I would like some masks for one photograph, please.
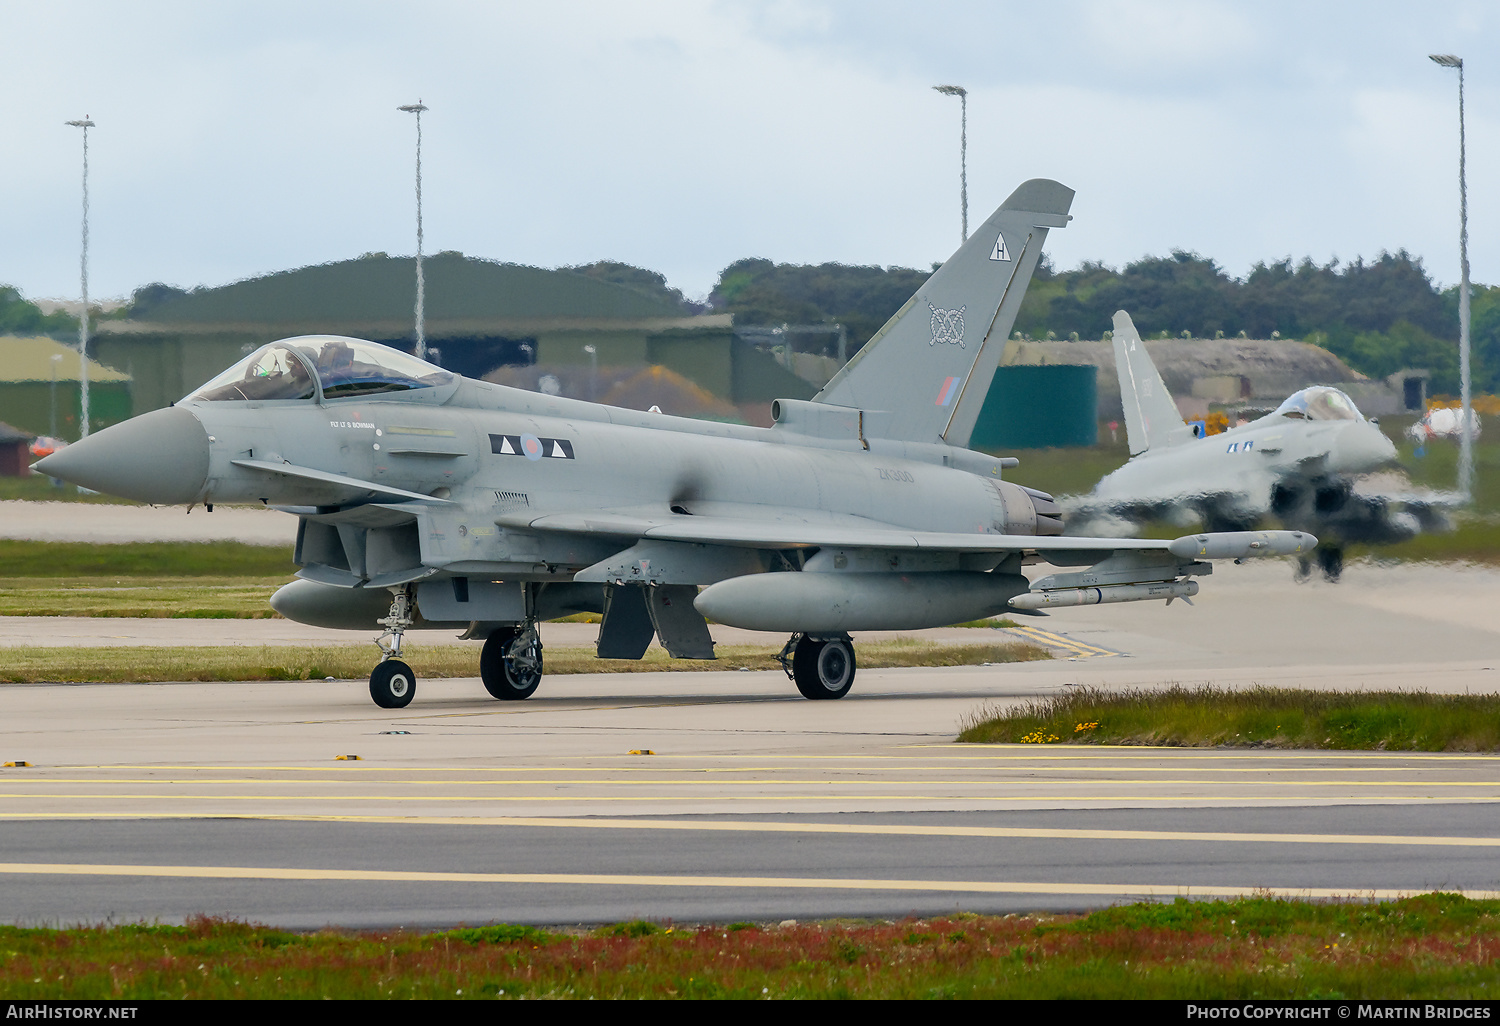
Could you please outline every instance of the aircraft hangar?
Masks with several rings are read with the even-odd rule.
[[[1380,417],[1425,409],[1427,370],[1403,370],[1384,379],[1372,379],[1354,370],[1329,351],[1311,343],[1288,339],[1242,339],[1171,338],[1145,340],[1145,345],[1184,417],[1202,418],[1211,408],[1257,415],[1274,409],[1291,393],[1312,384],[1333,384],[1349,395],[1366,414]],[[1096,418],[1104,422],[1121,419],[1122,409],[1112,344],[1108,341],[1014,340],[1009,341],[1000,376],[1015,368],[1095,368],[1097,377]]]
[[[9,422],[33,436],[54,434],[65,439],[75,439],[79,436],[80,364],[77,347],[48,337],[0,337],[0,407]],[[132,375],[91,358],[88,364],[90,418],[92,429],[97,430],[132,417]]]

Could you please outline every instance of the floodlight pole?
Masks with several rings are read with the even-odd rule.
[[[1458,481],[1459,491],[1467,497],[1472,494],[1474,472],[1471,389],[1470,346],[1470,328],[1471,324],[1469,266],[1467,254],[1467,241],[1466,146],[1463,96],[1464,82],[1462,58],[1447,54],[1433,54],[1429,58],[1443,67],[1457,68],[1459,76],[1459,104],[1460,160],[1459,170],[1461,226],[1460,237],[1461,277],[1459,299],[1461,403],[1460,458]]]
[[[58,365],[62,359],[62,354],[54,353],[49,360],[51,372],[50,393],[49,437],[54,439],[58,438],[57,431],[56,389],[57,383]]]
[[[87,114],[84,119],[65,122],[69,126],[82,128],[83,134],[82,197],[81,295],[82,301],[79,322],[79,338],[78,349],[80,356],[80,437],[88,436],[90,427],[87,348],[89,316],[88,283],[88,242],[89,238],[88,217],[89,206],[88,193],[88,129],[96,126]]]
[[[429,109],[419,100],[417,104],[399,106],[398,110],[415,114],[416,118],[416,172],[415,176],[417,231],[415,321],[416,340],[415,356],[420,359],[426,359],[426,350],[424,316],[423,236],[421,158],[421,113]]]
[[[968,236],[967,203],[966,152],[966,116],[967,92],[964,87],[952,85],[939,85],[932,88],[945,95],[957,95],[961,101],[961,199],[962,241],[966,242]]]

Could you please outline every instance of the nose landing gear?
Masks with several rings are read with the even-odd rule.
[[[369,684],[371,697],[377,706],[390,709],[403,708],[411,702],[416,690],[416,677],[410,667],[399,658],[405,630],[412,625],[413,595],[408,585],[392,589],[393,599],[388,616],[377,621],[388,629],[375,642],[382,652],[383,659],[371,673]]]

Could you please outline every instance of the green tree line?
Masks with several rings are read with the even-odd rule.
[[[24,299],[17,288],[0,284],[0,335],[19,336],[52,335],[76,335],[78,328],[78,319],[62,311],[45,314],[33,303]]]
[[[862,345],[925,282],[932,272],[897,267],[853,266],[831,263],[816,265],[775,264],[767,259],[751,258],[735,262],[724,270],[708,300],[711,308],[733,313],[736,325],[760,325],[838,323],[844,324],[852,349]],[[819,339],[813,345],[832,345]]]

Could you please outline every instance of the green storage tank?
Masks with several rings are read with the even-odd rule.
[[[971,448],[990,451],[1070,446],[1090,446],[1097,443],[1097,368],[1092,365],[1049,365],[1041,366],[1003,366],[998,368],[969,442]]]

